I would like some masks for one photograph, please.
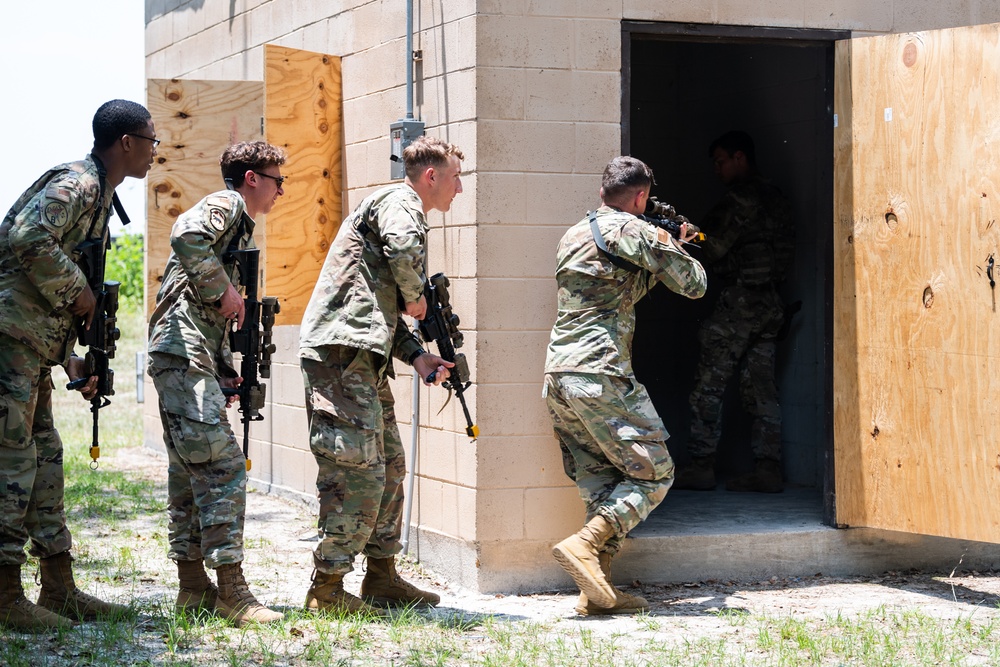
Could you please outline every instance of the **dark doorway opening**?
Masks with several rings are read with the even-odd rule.
[[[713,139],[730,129],[747,130],[755,140],[760,171],[791,198],[796,214],[796,257],[791,275],[781,287],[786,303],[803,302],[786,339],[779,343],[776,374],[781,400],[785,499],[754,500],[759,494],[727,493],[721,485],[713,492],[671,492],[646,530],[655,529],[658,516],[698,514],[704,522],[712,519],[706,512],[752,511],[754,502],[764,502],[780,516],[782,501],[797,510],[806,502],[826,524],[833,521],[831,278],[832,274],[833,128],[834,40],[850,37],[846,32],[626,22],[623,26],[623,151],[650,164],[658,181],[652,192],[696,223],[725,191],[713,172],[707,149]],[[702,300],[690,301],[658,286],[639,304],[633,350],[636,375],[646,386],[671,435],[668,444],[679,468],[690,460],[686,447],[690,420],[688,402],[699,353],[697,332],[699,323],[709,314],[718,291],[709,275],[710,291]],[[716,464],[720,481],[750,470],[749,419],[744,414],[733,382],[725,400],[724,433]]]

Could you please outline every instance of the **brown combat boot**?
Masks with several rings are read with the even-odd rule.
[[[779,493],[783,491],[781,463],[777,461],[758,459],[752,472],[733,479],[726,483],[727,491],[742,492]]]
[[[589,521],[582,530],[558,543],[552,551],[554,557],[573,579],[582,592],[586,594],[591,602],[601,607],[608,608],[614,606],[616,599],[613,587],[603,573],[599,560],[600,549],[610,537],[614,536],[614,526],[602,516],[598,515]]]
[[[716,480],[714,468],[715,464],[715,456],[711,455],[703,457],[694,457],[687,466],[679,467],[671,490],[692,490],[707,491],[716,489]]]
[[[278,622],[283,618],[283,614],[271,610],[259,603],[249,589],[242,571],[242,562],[219,565],[216,569],[218,584],[218,593],[215,605],[216,613],[239,627],[251,622],[262,623]]]
[[[99,617],[121,617],[132,613],[128,606],[105,602],[83,592],[77,588],[73,576],[71,555],[68,551],[46,558],[40,559],[41,589],[37,604],[58,614],[80,621],[97,619]]]
[[[16,631],[34,632],[61,628],[66,629],[77,626],[76,622],[30,602],[24,595],[19,564],[0,565],[0,627]]]
[[[345,591],[343,585],[343,574],[326,573],[314,569],[312,577],[312,583],[306,597],[305,605],[306,609],[343,614],[366,614],[374,616],[384,616],[382,610],[374,608],[360,598]]]
[[[629,614],[647,612],[651,608],[645,598],[627,593],[620,590],[612,584],[616,597],[615,604],[609,608],[600,607],[591,603],[585,593],[581,593],[575,608],[578,614],[586,616],[591,615]],[[611,582],[611,572],[610,567],[612,556],[606,552],[600,552],[599,557],[601,568],[609,582]]]
[[[206,572],[203,558],[191,561],[176,560],[180,585],[175,605],[175,611],[180,614],[197,612],[203,610],[211,611],[215,609],[218,593],[218,589]]]
[[[440,601],[440,596],[432,592],[422,590],[402,579],[396,571],[394,557],[382,559],[368,558],[366,574],[362,582],[360,591],[363,598],[374,606],[408,605],[413,604],[424,606],[436,606]]]

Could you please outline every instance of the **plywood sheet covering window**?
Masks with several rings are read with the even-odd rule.
[[[834,415],[837,523],[985,541],[1000,540],[1000,304],[1000,285],[990,289],[989,257],[1000,262],[1000,26],[990,25],[852,40],[838,44],[835,112],[837,116],[834,257]],[[1000,266],[992,274],[1000,281]]]
[[[289,157],[282,173],[287,176],[285,193],[268,216],[267,247],[265,259],[266,293],[281,298],[281,309],[277,324],[299,324],[331,243],[340,225],[342,209],[342,161],[343,145],[340,58],[267,44],[265,49],[265,125],[268,141],[285,149]]]
[[[219,157],[226,147],[237,142],[262,139],[263,87],[260,82],[176,80],[149,80],[147,84],[148,105],[161,143],[157,150],[158,155],[148,177],[146,253],[146,300],[147,314],[151,313],[170,252],[170,231],[178,216],[211,192],[225,188],[219,168]]]

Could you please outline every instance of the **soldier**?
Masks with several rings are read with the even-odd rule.
[[[63,503],[63,444],[53,424],[51,367],[62,364],[72,381],[85,375],[83,360],[73,354],[79,321],[89,327],[95,315],[96,298],[77,263],[79,244],[89,239],[104,239],[115,190],[127,177],[144,178],[156,153],[155,129],[148,110],[137,103],[115,99],[99,107],[93,119],[94,148],[82,161],[58,165],[44,174],[13,204],[0,227],[0,467],[4,503],[0,512],[0,625],[23,631],[75,625],[75,621],[124,613],[128,608],[104,602],[80,591],[73,582],[71,544]],[[30,539],[30,553],[40,559],[41,591],[37,606],[25,599],[20,577],[20,566],[25,562],[24,545]],[[96,394],[96,376],[80,389],[87,401]]]
[[[583,591],[575,610],[584,615],[640,612],[649,609],[646,599],[621,592],[611,584],[610,563],[627,534],[663,500],[673,480],[674,466],[664,441],[669,437],[645,390],[632,373],[631,352],[636,303],[658,282],[689,298],[701,298],[707,285],[704,270],[667,231],[637,216],[643,214],[654,175],[647,165],[636,159],[625,156],[614,158],[604,170],[601,191],[602,206],[567,231],[559,244],[556,268],[558,311],[547,352],[543,392],[563,456],[564,471],[575,482],[586,505],[586,527],[554,546],[553,555]],[[686,223],[681,227],[681,240],[688,241],[695,235]]]
[[[424,294],[427,232],[426,216],[431,210],[448,211],[455,196],[462,192],[460,161],[465,157],[457,146],[424,135],[404,149],[405,182],[388,186],[368,196],[343,223],[330,250],[301,325],[300,358],[304,378],[311,448],[319,467],[317,479],[321,540],[314,553],[315,570],[306,600],[307,609],[377,613],[370,605],[409,604],[436,605],[440,596],[420,590],[397,575],[394,558],[399,551],[405,468],[404,451],[394,416],[394,402],[387,379],[393,375],[391,356],[409,363],[423,379],[436,372],[435,385],[446,379],[453,364],[423,350],[420,341],[409,332],[400,315],[400,308],[412,318],[423,319],[427,306]],[[360,591],[365,600],[344,591],[343,580],[359,552],[367,556],[367,569]]]
[[[239,626],[252,621],[268,624],[284,617],[259,603],[249,589],[242,570],[244,525],[246,505],[246,461],[225,413],[237,397],[224,397],[223,389],[236,389],[242,380],[236,372],[227,334],[234,322],[241,328],[246,311],[238,286],[238,268],[225,262],[226,251],[254,248],[255,218],[268,213],[284,190],[280,168],[286,161],[281,149],[261,141],[239,143],[224,150],[220,160],[222,176],[229,189],[210,194],[178,218],[171,231],[171,252],[149,325],[149,372],[157,392],[168,459],[169,557],[177,563],[180,587],[175,606],[178,612],[210,609]],[[217,571],[217,589],[205,572],[205,565]]]
[[[699,334],[701,354],[690,399],[691,415],[690,466],[680,471],[675,489],[711,490],[717,487],[714,470],[717,447],[722,433],[721,417],[724,391],[738,367],[741,376],[740,392],[744,408],[753,419],[751,442],[755,463],[754,471],[726,482],[728,491],[782,492],[781,415],[775,383],[775,342],[784,321],[784,305],[777,288],[786,275],[793,258],[794,228],[790,205],[779,189],[762,178],[756,167],[754,143],[746,132],[730,131],[712,142],[709,151],[718,177],[730,189],[708,215],[701,226],[708,238],[700,244],[710,270],[724,285],[710,316],[702,323]]]

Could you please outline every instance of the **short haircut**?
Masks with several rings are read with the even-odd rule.
[[[138,132],[146,127],[151,118],[149,111],[141,104],[121,99],[115,99],[102,104],[93,117],[92,126],[94,138],[94,148],[98,150],[105,150],[126,134]]]
[[[220,158],[220,165],[223,179],[231,183],[233,188],[243,186],[247,170],[257,172],[269,166],[279,166],[284,164],[286,160],[285,152],[280,148],[263,141],[250,141],[234,144],[225,149]]]
[[[434,137],[422,135],[409,144],[403,151],[403,158],[406,176],[412,179],[417,179],[422,171],[429,167],[439,168],[447,164],[449,158],[453,155],[460,160],[464,160],[464,153],[455,145]]]
[[[727,132],[714,140],[711,144],[708,152],[710,157],[714,155],[716,148],[721,148],[732,157],[737,151],[743,152],[750,166],[756,166],[756,158],[754,141],[749,134],[743,131],[735,130]]]
[[[630,156],[620,156],[610,160],[603,173],[602,184],[603,199],[608,200],[617,200],[623,195],[628,195],[632,191],[644,189],[648,192],[655,181],[652,170],[643,162]]]

